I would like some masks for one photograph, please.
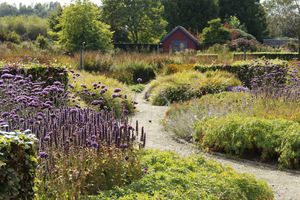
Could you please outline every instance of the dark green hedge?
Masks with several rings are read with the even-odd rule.
[[[26,76],[32,75],[32,81],[37,81],[40,77],[40,81],[44,81],[46,82],[45,86],[50,85],[51,85],[56,81],[58,81],[66,85],[68,84],[68,79],[69,81],[68,75],[68,71],[63,67],[59,66],[45,65],[37,63],[32,63],[30,64],[23,65],[13,64],[9,64],[5,65],[9,68],[11,74],[22,74]],[[1,70],[5,68],[5,66],[1,66],[0,65],[0,70]],[[0,75],[4,74],[0,71]]]
[[[20,132],[4,132],[0,131],[0,199],[34,199],[34,193],[35,179],[37,163],[36,152],[34,148],[34,135]]]
[[[292,59],[297,58],[299,59],[299,55],[298,53],[282,52],[255,52],[251,53],[246,53],[246,58],[249,59],[261,58],[272,59],[290,60],[294,60]],[[242,60],[243,58],[243,54],[242,52],[240,53],[235,53],[234,56],[234,60]]]

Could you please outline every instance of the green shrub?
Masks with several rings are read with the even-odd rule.
[[[67,72],[68,72],[64,66],[60,66],[59,64],[51,63],[49,62],[41,64],[30,58],[28,59],[33,60],[30,62],[25,64],[21,63],[12,63],[7,64],[7,67],[10,68],[10,73],[15,74],[19,73],[20,74],[25,74],[26,77],[30,75],[31,73],[32,77],[32,81],[36,81],[37,79],[41,79],[41,81],[45,81],[46,82],[45,86],[50,85],[51,85],[56,81],[58,81],[66,85],[68,84],[69,77]],[[3,63],[0,67],[0,69],[4,67]],[[0,76],[1,74],[3,72],[0,72]]]
[[[234,77],[234,75],[227,72],[214,72],[210,71],[205,74],[192,70],[190,71],[185,71],[166,76],[161,76],[157,77],[157,79],[150,82],[150,91],[149,89],[151,103],[155,105],[166,105],[167,103],[180,102],[190,100],[194,98],[198,98],[208,93],[217,93],[223,91],[229,87],[241,85],[240,81]]]
[[[162,152],[158,150],[155,151],[147,150],[144,155],[142,165],[145,166],[145,176],[139,180],[134,182],[130,185],[123,187],[118,187],[114,190],[108,191],[102,191],[99,196],[89,198],[92,199],[163,199],[273,199],[273,193],[265,181],[257,180],[252,176],[244,173],[240,174],[236,172],[230,167],[225,167],[213,161],[207,161],[200,155],[194,155],[187,157],[183,157],[171,152]]]
[[[144,81],[141,83],[146,83],[151,80],[155,78],[155,75],[156,67],[151,64],[146,63],[145,61],[129,61],[131,62],[121,63],[112,67],[111,67],[110,71],[113,75],[113,77],[122,82],[128,84],[134,84],[138,83],[136,79],[140,78]]]
[[[33,199],[34,197],[35,180],[37,163],[36,154],[34,143],[35,138],[33,134],[23,133],[18,131],[14,132],[6,132],[0,131],[0,199]]]
[[[299,160],[300,156],[300,144],[298,139],[300,134],[300,128],[298,123],[282,119],[278,119],[270,120],[252,117],[241,117],[236,115],[232,115],[225,118],[210,117],[198,122],[195,127],[195,138],[199,140],[202,146],[211,148],[214,150],[224,151],[228,153],[232,153],[236,155],[244,156],[249,155],[259,156],[263,159],[268,158],[277,158],[281,166],[290,167],[294,167],[298,168],[300,164]]]

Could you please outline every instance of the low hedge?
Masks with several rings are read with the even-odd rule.
[[[42,64],[38,63],[19,64],[17,63],[2,63],[0,62],[0,77],[3,73],[1,70],[2,70],[6,68],[8,69],[10,73],[14,75],[19,74],[24,74],[27,78],[31,73],[32,79],[32,81],[36,81],[36,80],[40,79],[40,81],[45,81],[45,87],[48,85],[52,85],[55,81],[59,81],[65,85],[67,85],[69,80],[68,74],[68,70],[64,67],[59,65],[47,63]]]
[[[195,136],[199,141],[201,146],[211,148],[212,150],[223,151],[241,156],[261,156],[261,159],[272,158],[278,159],[280,167],[295,168],[300,168],[300,127],[299,123],[281,119],[275,119],[271,120],[253,117],[248,117],[244,118],[236,115],[232,115],[225,118],[210,117],[199,121],[195,127]]]
[[[34,148],[34,135],[20,132],[6,132],[0,131],[0,199],[34,199],[34,195],[35,179],[37,163],[36,152]]]
[[[203,73],[207,71],[216,71],[220,70],[223,71],[227,71],[236,75],[243,83],[246,87],[250,88],[250,84],[251,80],[254,77],[254,72],[257,68],[259,73],[255,75],[260,76],[258,75],[262,75],[266,72],[271,73],[276,67],[283,68],[287,66],[287,63],[283,61],[277,60],[269,60],[271,61],[263,60],[254,60],[250,61],[241,61],[235,62],[231,64],[222,64],[206,65],[202,65],[196,64],[193,68]]]
[[[250,52],[252,53],[247,52],[246,54],[246,58],[249,59],[255,59],[259,58],[274,59],[289,60],[293,60],[294,58],[298,58],[299,60],[299,55],[296,51],[296,53],[286,52]],[[242,53],[234,53],[233,58],[235,60],[242,60],[243,58],[244,53],[240,52]]]
[[[273,199],[273,193],[265,181],[255,179],[254,176],[244,173],[240,174],[235,171],[229,166],[224,167],[216,162],[211,160],[205,160],[203,156],[199,155],[185,156],[181,156],[172,152],[164,152],[157,150],[146,150],[144,156],[142,165],[144,165],[145,171],[145,176],[139,180],[134,182],[130,185],[123,187],[119,187],[114,190],[100,192],[100,195],[94,197],[90,197],[90,199],[101,199],[105,200],[116,199],[145,199],[143,200],[150,199]]]

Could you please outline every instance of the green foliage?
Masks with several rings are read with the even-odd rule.
[[[211,45],[217,43],[222,44],[226,43],[227,40],[231,40],[230,34],[230,30],[227,29],[222,26],[220,17],[219,19],[214,19],[208,22],[208,23],[210,26],[203,29],[203,31],[201,37],[201,43],[205,45]]]
[[[6,132],[0,131],[0,195],[0,199],[34,199],[35,181],[37,163],[35,147],[34,143],[35,139],[34,135],[17,131],[15,132]]]
[[[217,0],[196,0],[198,1],[190,0],[162,0],[162,4],[164,5],[165,9],[163,16],[168,23],[166,28],[169,33],[173,29],[179,25],[184,27],[188,29],[190,28],[192,33],[200,32],[207,26],[207,22],[218,17],[219,7]]]
[[[127,87],[133,91],[140,93],[145,89],[145,85],[143,84],[137,84],[133,85],[130,85]]]
[[[154,151],[149,150],[144,153],[142,166],[145,166],[145,176],[139,180],[134,182],[130,185],[123,187],[119,187],[114,190],[101,192],[99,196],[95,197],[90,197],[90,199],[145,199],[143,200],[152,199],[269,199],[273,198],[273,193],[265,181],[257,180],[251,175],[245,173],[241,174],[237,173],[230,167],[225,167],[213,161],[207,161],[200,155],[195,155],[184,157],[178,155],[172,152],[163,152],[158,150]]]
[[[235,16],[232,16],[232,15],[227,19],[225,19],[225,22],[228,23],[229,27],[230,25],[230,29],[239,29],[245,32],[247,32],[247,29],[244,24],[241,24],[239,19]]]
[[[88,0],[77,0],[74,5],[72,2],[69,6],[64,8],[62,15],[60,19],[60,24],[61,30],[59,33],[59,43],[65,46],[68,50],[72,52],[81,50],[83,42],[85,42],[85,46],[87,50],[100,50],[105,52],[113,48],[112,43],[111,45],[112,32],[109,31],[109,26],[99,20],[99,16],[100,12],[99,8],[92,3]]]
[[[227,41],[226,44],[227,47],[231,49],[229,50],[236,51],[241,51],[245,50],[243,49],[244,47],[246,51],[254,52],[258,52],[262,51],[263,52],[274,51],[274,49],[268,46],[257,41],[252,39],[250,40],[241,38],[230,41]]]
[[[152,43],[157,42],[162,36],[166,34],[164,30],[167,23],[166,21],[162,19],[162,13],[164,12],[164,8],[159,0],[135,0],[131,1],[127,0],[126,1],[118,0],[102,0],[102,6],[103,4],[102,13],[102,20],[110,25],[119,33],[125,27],[129,34],[131,41],[136,44],[143,43]]]
[[[136,79],[140,78],[144,81],[142,82],[145,83],[155,78],[155,75],[156,67],[151,64],[149,64],[144,61],[131,61],[124,63],[120,63],[119,65],[113,66],[109,69],[112,73],[114,78],[118,80],[127,84],[131,84],[138,83]]]
[[[219,15],[222,20],[224,20],[229,16],[234,16],[239,19],[241,24],[245,24],[245,26],[250,34],[252,34],[256,39],[261,40],[263,36],[267,35],[266,30],[267,27],[266,12],[261,4],[259,0],[245,0],[241,1],[223,0],[219,0],[219,4],[220,10]]]
[[[185,101],[195,98],[198,98],[208,93],[217,93],[225,90],[226,88],[236,86],[242,84],[239,80],[234,77],[234,75],[227,72],[207,72],[206,75],[193,70],[188,71],[184,71],[173,74],[166,76],[159,76],[154,80],[150,82],[151,87],[149,91],[151,103],[155,105],[165,105],[169,103]]]
[[[278,161],[282,166],[289,167],[299,168],[300,148],[299,138],[300,130],[299,124],[291,121],[280,119],[269,120],[252,117],[240,117],[236,115],[232,115],[225,118],[208,118],[199,121],[196,126],[195,138],[199,139],[200,145],[217,150],[223,150],[228,153],[232,153],[236,155],[245,156],[260,154],[262,159],[269,157],[279,158]]]
[[[48,44],[46,43],[48,43],[47,38],[43,37],[45,36],[39,35],[36,40],[37,44],[38,44],[39,48],[43,49],[47,47]]]
[[[15,74],[22,73],[20,74],[25,74],[26,77],[30,75],[30,73],[32,77],[32,81],[37,81],[35,80],[41,79],[41,81],[45,81],[45,86],[50,85],[51,85],[56,81],[58,81],[66,85],[67,85],[69,79],[68,74],[65,68],[61,66],[54,63],[47,63],[41,64],[32,60],[34,61],[27,64],[20,63],[16,63],[13,65],[9,65],[10,69],[10,73]],[[1,65],[2,68],[5,65]]]

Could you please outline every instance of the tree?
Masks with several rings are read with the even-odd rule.
[[[76,0],[75,5],[73,2],[68,6],[64,8],[60,21],[61,30],[59,33],[59,43],[63,44],[69,51],[77,51],[81,49],[84,41],[86,45],[86,49],[91,50],[97,50],[106,51],[113,48],[111,43],[112,33],[109,29],[109,26],[99,20],[99,16],[100,12],[99,8],[94,4],[87,0]]]
[[[268,14],[267,18],[268,22],[268,27],[273,38],[274,37],[290,37],[299,38],[300,28],[300,10],[299,3],[295,0],[267,0],[263,4]]]
[[[225,41],[231,40],[230,31],[230,30],[222,26],[224,25],[221,24],[221,20],[222,19],[218,18],[208,22],[208,23],[210,26],[203,29],[203,31],[201,37],[201,43],[205,45],[211,45],[216,43],[223,44],[227,42]]]
[[[246,27],[249,33],[256,37],[257,39],[261,40],[263,35],[267,35],[267,32],[266,13],[263,6],[260,4],[260,0],[219,0],[220,14],[220,16],[223,21],[230,16],[235,16],[240,20],[241,24],[245,24]]]
[[[198,1],[192,0],[162,0],[162,3],[165,7],[165,11],[163,17],[168,22],[167,31],[171,31],[171,30],[179,25],[191,30],[193,32],[200,32],[207,26],[207,22],[211,20],[219,17],[219,9],[218,0],[196,0]]]
[[[107,23],[116,30],[124,30],[128,31],[130,40],[131,39],[135,45],[142,42],[145,43],[149,43],[153,42],[161,37],[164,33],[167,22],[163,20],[162,15],[164,8],[159,0],[102,0],[102,14],[101,14],[103,21]]]
[[[267,0],[264,2],[264,6],[267,11],[268,15],[268,27],[273,37],[279,36],[284,37],[282,36],[297,38],[298,40],[298,44],[299,54],[300,56],[300,5],[298,1],[296,0]]]

